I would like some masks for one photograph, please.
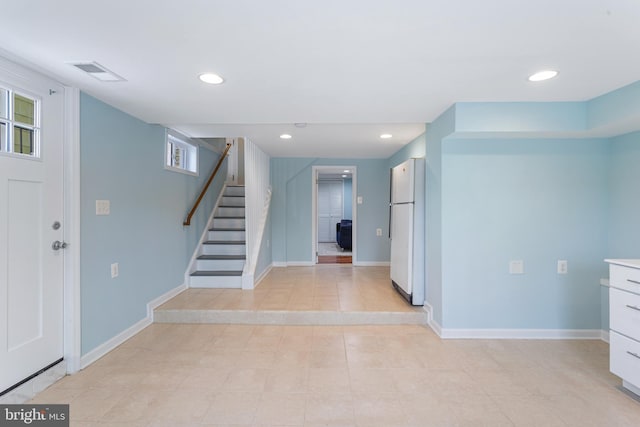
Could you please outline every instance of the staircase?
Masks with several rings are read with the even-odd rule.
[[[246,259],[245,224],[245,207],[244,186],[226,186],[219,204],[216,209],[211,226],[200,248],[195,264],[195,269],[190,276],[190,288],[242,288],[242,274]]]

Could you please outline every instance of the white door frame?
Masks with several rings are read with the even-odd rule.
[[[64,240],[70,244],[65,250],[64,271],[64,355],[67,365],[67,373],[71,374],[80,370],[81,348],[81,328],[80,269],[80,220],[81,216],[80,201],[80,92],[79,88],[65,87],[64,100],[64,190]]]
[[[312,225],[311,229],[312,235],[311,260],[314,265],[318,263],[317,249],[318,247],[318,223],[317,219],[318,215],[318,208],[317,204],[318,192],[317,182],[319,173],[323,171],[334,171],[339,168],[349,169],[352,170],[352,195],[351,199],[352,213],[352,265],[356,265],[357,255],[357,206],[356,202],[357,196],[357,167],[349,165],[335,165],[331,166],[327,165],[325,166],[312,166],[312,180],[311,184],[312,190]],[[345,201],[343,199],[343,210]]]
[[[44,78],[64,87],[63,139],[63,240],[70,245],[64,250],[63,319],[63,356],[66,363],[67,374],[77,372],[80,368],[81,345],[80,288],[80,93],[79,89],[65,86],[56,78],[32,69],[29,65],[25,65],[23,60],[2,50],[0,58],[0,66],[6,71],[17,75],[27,80]]]

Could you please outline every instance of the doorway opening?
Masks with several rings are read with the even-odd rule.
[[[313,207],[312,211],[313,219],[313,258],[315,264],[353,264],[356,252],[356,217],[355,213],[356,175],[356,166],[313,166]]]

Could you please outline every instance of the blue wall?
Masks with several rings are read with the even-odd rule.
[[[600,278],[606,276],[607,267],[602,261],[606,253],[607,195],[607,166],[608,148],[606,140],[447,140],[443,146],[442,203],[442,275],[444,285],[442,326],[448,328],[600,329]],[[509,260],[524,260],[524,275],[511,275],[508,271]],[[558,275],[556,271],[558,259],[568,260],[568,275]]]
[[[82,93],[80,101],[81,191],[81,255],[82,355],[87,353],[146,317],[146,304],[155,298],[182,284],[187,264],[196,246],[226,175],[226,169],[220,172],[189,227],[182,226],[186,213],[220,155],[200,148],[200,176],[196,177],[164,170],[165,128],[147,124]],[[107,216],[95,216],[95,202],[98,198],[111,201],[111,214]],[[119,263],[119,277],[110,279],[110,263]]]
[[[357,166],[356,190],[358,196],[363,197],[363,204],[357,205],[354,220],[356,224],[357,258],[354,262],[389,263],[388,215],[389,193],[389,176],[388,161],[384,159],[326,159],[304,158],[271,158],[271,180],[273,191],[271,218],[274,263],[313,263],[312,247],[312,166]],[[382,237],[376,236],[376,228],[383,228]]]
[[[640,211],[640,132],[636,132],[611,139],[610,190],[610,197],[608,203],[610,207],[608,251],[606,255],[609,258],[640,258],[640,223],[638,219]]]

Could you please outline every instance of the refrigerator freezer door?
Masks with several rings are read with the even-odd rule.
[[[410,159],[405,162],[397,166],[392,169],[392,181],[391,202],[392,204],[399,203],[406,203],[414,201],[414,159]]]
[[[401,204],[399,205],[392,205],[391,246],[391,279],[409,295],[412,295],[412,287],[413,229],[413,224],[414,204]]]

